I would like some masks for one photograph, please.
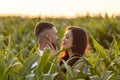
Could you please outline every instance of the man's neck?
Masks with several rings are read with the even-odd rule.
[[[42,56],[44,51],[39,49],[38,49],[40,56]]]

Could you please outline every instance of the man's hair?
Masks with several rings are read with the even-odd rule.
[[[35,37],[37,38],[39,34],[45,31],[45,30],[53,28],[55,25],[51,23],[47,22],[40,22],[36,24],[34,31]]]

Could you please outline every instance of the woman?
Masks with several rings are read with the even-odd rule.
[[[65,32],[64,36],[61,43],[61,49],[66,48],[68,48],[66,50],[61,53],[60,54],[58,60],[59,64],[62,65],[63,64],[62,60],[65,60],[66,61],[70,59],[70,61],[68,61],[68,65],[72,66],[78,59],[80,59],[81,56],[85,55],[88,45],[88,38],[87,34],[82,28],[74,26],[71,26],[67,27],[67,28]],[[64,67],[63,72],[66,72],[66,70]]]

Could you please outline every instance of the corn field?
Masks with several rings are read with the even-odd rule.
[[[62,76],[65,80],[120,80],[120,16],[112,17],[108,17],[107,15],[104,17],[99,16],[93,17],[87,16],[83,17],[69,18],[70,19],[64,18],[48,18],[50,17],[43,18],[39,17],[35,18],[19,17],[0,17],[0,80],[56,80],[57,75],[58,76]],[[63,61],[65,67],[67,71],[68,72],[64,73],[61,71],[57,72],[56,70],[58,66],[57,59],[58,55],[53,57],[49,56],[50,52],[49,50],[44,51],[44,52],[43,56],[39,57],[37,50],[37,45],[35,40],[34,31],[34,27],[38,21],[39,22],[42,21],[47,21],[52,23],[55,24],[58,31],[59,38],[60,38],[58,42],[60,44],[62,38],[66,27],[71,25],[72,26],[79,26],[83,28],[87,31],[89,37],[90,47],[90,48],[86,56],[81,57],[79,61],[77,61],[71,68],[68,64],[67,66],[67,61]],[[83,62],[84,62],[80,70],[76,71],[75,72],[74,67]],[[38,66],[31,68],[32,64],[37,61],[38,61]],[[31,71],[36,70],[33,72]],[[59,44],[58,47],[60,47]]]

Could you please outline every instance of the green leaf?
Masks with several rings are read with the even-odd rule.
[[[100,78],[96,75],[94,76],[90,76],[90,80],[100,80]]]
[[[22,66],[20,62],[15,62],[15,63],[10,65],[6,68],[5,69],[4,73],[3,74],[4,78],[8,73],[9,75],[10,71],[13,71],[14,67],[17,66]]]
[[[29,54],[29,55],[33,54],[35,49],[36,49],[37,45],[37,42],[30,51]]]
[[[97,67],[98,63],[99,65],[100,54],[98,54],[95,60],[95,63],[94,68]]]
[[[111,75],[112,71],[106,71],[101,77],[102,80],[109,80],[113,75],[112,73]]]
[[[90,35],[90,36],[92,40],[94,46],[97,52],[99,53],[102,58],[107,59],[106,53],[105,52],[102,46],[95,40],[91,34]]]
[[[45,66],[49,63],[49,59],[50,55],[49,57],[50,51],[51,50],[45,50],[43,54],[39,59],[38,64],[38,66],[36,70],[37,70],[37,76],[40,80],[42,77],[43,72],[44,74],[44,70]],[[50,65],[51,65],[51,64],[50,63]]]
[[[36,61],[37,61],[40,56],[38,53],[36,53],[32,54],[30,57],[29,56],[25,62],[24,61],[23,67],[19,72],[20,74],[19,75],[21,79],[25,78],[26,74],[30,72],[32,64]]]
[[[27,75],[25,80],[34,80],[34,74],[29,74],[31,75]]]
[[[85,61],[88,65],[92,66],[94,65],[90,62],[89,58],[85,57],[83,57]]]
[[[69,75],[73,78],[72,68],[66,63],[68,62],[66,62],[63,60],[62,60],[65,67]]]
[[[85,57],[83,57],[85,61],[88,65],[93,67],[94,69],[95,65],[95,61],[97,59],[94,59],[94,57],[92,53],[88,53]]]
[[[14,62],[18,60],[18,58],[16,57],[14,57],[8,61],[7,65],[12,65]]]
[[[91,74],[88,72],[88,68],[89,69],[87,64],[84,64],[84,66],[82,70],[83,73],[87,75],[87,74]]]
[[[4,70],[4,56],[2,51],[0,49],[0,80],[4,80],[3,74]]]
[[[43,80],[54,80],[55,76],[59,73],[55,73],[51,74],[43,74]]]

